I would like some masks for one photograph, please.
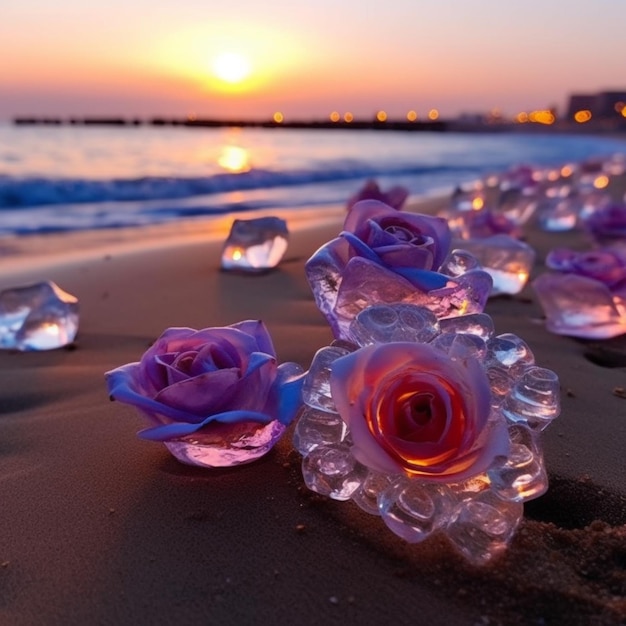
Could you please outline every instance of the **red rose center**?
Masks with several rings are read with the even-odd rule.
[[[430,421],[433,416],[432,413],[432,395],[428,394],[424,394],[415,396],[405,404],[404,409],[405,415],[411,419],[417,426],[424,426]]]

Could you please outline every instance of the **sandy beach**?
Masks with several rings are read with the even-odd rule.
[[[272,334],[280,361],[295,361],[307,368],[315,351],[333,338],[314,302],[302,266],[316,249],[339,232],[345,210],[339,206],[320,222],[315,209],[286,213],[291,233],[287,254],[277,271],[253,276],[219,271],[221,244],[230,227],[230,218],[165,227],[4,240],[0,289],[48,279],[80,298],[80,332],[72,349],[35,353],[1,353],[0,420],[0,622],[16,626],[94,624],[428,624],[432,625],[519,624],[617,625],[626,622],[626,401],[618,389],[626,387],[624,337],[599,344],[550,334],[544,327],[541,310],[530,287],[517,296],[491,299],[487,307],[499,333],[514,332],[530,345],[538,363],[559,373],[562,389],[562,415],[542,436],[551,486],[547,494],[525,506],[525,517],[507,553],[483,569],[467,565],[441,537],[411,546],[390,532],[379,518],[367,515],[353,504],[332,501],[306,490],[300,472],[300,458],[291,446],[291,429],[268,456],[253,464],[227,470],[204,470],[182,465],[160,444],[140,440],[134,435],[143,424],[132,408],[108,400],[103,372],[137,359],[164,329],[171,326],[209,327],[262,318]],[[542,273],[545,254],[554,245],[583,248],[588,244],[582,232],[550,234],[530,230],[527,240],[539,253],[533,275]],[[415,211],[433,212],[438,200],[410,207]]]

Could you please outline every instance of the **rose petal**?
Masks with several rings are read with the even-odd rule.
[[[348,231],[342,231],[340,235],[354,250],[359,256],[375,263],[379,263],[380,259],[374,250],[358,237],[354,234]]]
[[[266,353],[276,357],[276,352],[269,332],[265,324],[260,320],[247,320],[232,325],[233,328],[249,335],[255,339],[257,346],[257,351]]]
[[[141,410],[151,419],[156,422],[160,422],[159,416],[174,420],[186,421],[190,422],[197,418],[183,410],[164,405],[146,396],[144,391],[141,387],[137,387],[137,378],[140,367],[140,363],[131,363],[104,373],[110,396],[114,400],[129,404]]]
[[[221,410],[224,404],[233,394],[233,388],[240,379],[241,372],[235,368],[225,370],[218,370],[187,379],[164,388],[158,392],[154,399],[158,403],[169,407],[173,407],[195,417],[194,421]]]
[[[487,378],[478,362],[471,358],[455,360],[427,344],[407,343],[403,342],[368,346],[336,360],[332,365],[330,385],[333,398],[338,412],[350,430],[354,446],[354,455],[361,463],[379,471],[398,471],[446,480],[453,476],[476,473],[489,466],[508,438],[498,435],[486,440],[484,433],[490,410],[491,392]],[[407,415],[407,402],[420,397],[426,401],[432,424],[419,425],[412,415]]]
[[[418,268],[424,270],[429,270],[434,269],[432,250],[428,247],[419,247],[413,244],[399,244],[396,242],[391,245],[377,247],[376,252],[381,260],[387,267],[398,268]]]
[[[199,348],[189,372],[190,376],[195,376],[209,371],[213,371],[221,369],[242,368],[242,359],[235,349],[232,344],[225,340],[216,338],[214,342],[209,343]]]

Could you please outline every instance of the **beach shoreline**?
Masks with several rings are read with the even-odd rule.
[[[148,345],[168,326],[222,326],[246,319],[264,319],[272,335],[280,361],[294,361],[307,368],[315,351],[333,338],[314,302],[302,268],[308,256],[339,232],[346,208],[337,206],[317,221],[316,209],[289,212],[290,246],[278,269],[258,276],[219,271],[221,248],[232,218],[177,227],[96,234],[97,244],[84,233],[51,236],[45,253],[29,257],[29,241],[16,256],[2,259],[1,288],[49,278],[80,299],[81,326],[74,349],[35,353],[0,353],[2,373],[0,436],[0,521],[6,541],[1,553],[0,581],[4,587],[0,617],[13,625],[107,623],[240,623],[372,624],[428,622],[433,625],[522,624],[618,625],[626,618],[626,486],[624,482],[623,443],[626,439],[625,400],[611,392],[624,382],[624,367],[602,367],[585,357],[587,343],[547,333],[530,286],[517,296],[491,299],[486,310],[494,319],[497,333],[513,332],[529,343],[539,365],[557,371],[563,388],[561,417],[543,434],[544,451],[552,488],[544,496],[526,505],[526,515],[507,553],[482,569],[467,565],[440,536],[413,546],[393,535],[378,517],[368,516],[352,504],[324,499],[303,487],[299,455],[291,448],[292,427],[271,454],[255,464],[229,470],[202,470],[181,465],[159,444],[136,439],[141,422],[130,407],[107,401],[103,372],[139,358]],[[534,275],[542,271],[548,242],[581,247],[584,242],[580,231],[553,235],[532,231],[527,240],[539,250]],[[433,212],[442,198],[411,204],[410,210]],[[84,239],[82,245],[68,252],[68,241]]]

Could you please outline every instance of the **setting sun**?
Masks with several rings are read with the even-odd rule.
[[[252,68],[248,59],[242,54],[231,52],[225,52],[218,55],[214,60],[212,64],[212,70],[214,75],[221,80],[227,83],[234,85],[242,82],[251,74]]]

